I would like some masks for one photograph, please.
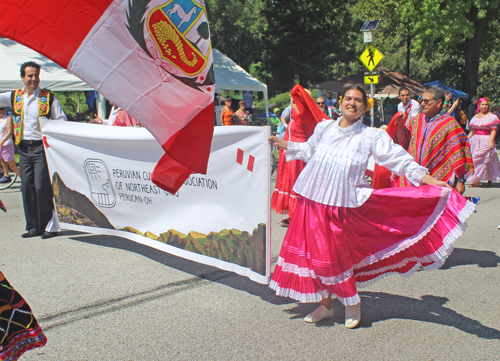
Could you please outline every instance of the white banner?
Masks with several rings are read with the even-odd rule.
[[[86,232],[117,235],[184,258],[244,275],[259,283],[268,283],[270,275],[270,187],[269,146],[267,141],[271,128],[242,126],[216,127],[206,175],[192,174],[177,193],[172,195],[159,188],[150,181],[151,173],[164,152],[160,146],[145,128],[112,127],[51,120],[41,120],[47,159],[53,185],[58,217],[62,228]]]

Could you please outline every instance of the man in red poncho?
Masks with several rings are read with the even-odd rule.
[[[454,118],[442,111],[445,96],[442,89],[435,87],[428,87],[424,92],[422,97],[421,114],[406,121],[403,114],[395,118],[395,126],[391,129],[395,134],[388,133],[394,140],[406,148],[406,142],[408,151],[415,159],[417,163],[427,168],[432,176],[439,180],[445,181],[454,186],[456,190],[462,194],[465,190],[464,179],[465,173],[473,169],[473,165],[467,136]],[[411,185],[404,177],[395,178],[395,187],[401,187]]]

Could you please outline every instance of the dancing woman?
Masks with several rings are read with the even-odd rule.
[[[470,144],[474,167],[474,171],[466,174],[465,179],[469,182],[471,187],[476,187],[480,185],[480,181],[487,181],[489,186],[492,181],[500,182],[500,163],[496,151],[495,142],[495,138],[500,121],[496,115],[490,112],[489,102],[487,98],[481,98],[478,102],[477,114],[473,117],[469,124],[471,130],[468,136]]]
[[[317,125],[313,134],[306,142],[298,143],[271,136],[269,140],[285,150],[286,160],[301,159],[307,162],[294,187],[299,197],[296,210],[286,234],[270,286],[280,296],[290,297],[302,302],[320,302],[320,307],[305,318],[305,322],[316,322],[334,315],[331,298],[332,293],[346,306],[345,325],[349,328],[357,327],[361,318],[361,305],[357,287],[371,284],[383,276],[393,273],[409,275],[421,267],[427,270],[439,268],[452,251],[452,244],[465,230],[465,221],[475,207],[447,184],[432,177],[401,146],[394,144],[386,132],[364,126],[361,119],[367,105],[367,95],[361,87],[353,86],[344,93],[341,105],[343,115],[339,121],[325,120]],[[400,175],[405,175],[416,187],[372,190],[364,175],[369,159],[372,154],[378,164]]]

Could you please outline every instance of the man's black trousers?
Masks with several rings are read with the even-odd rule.
[[[22,185],[21,186],[26,223],[26,230],[29,232],[44,232],[47,225],[52,218],[54,206],[53,203],[53,192],[42,140],[32,141],[22,140],[19,146],[19,155],[20,153],[19,166]]]

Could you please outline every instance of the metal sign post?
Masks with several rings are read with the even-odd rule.
[[[361,62],[370,70],[370,72],[374,69],[383,58],[383,54],[371,44],[373,41],[373,32],[378,26],[381,20],[379,19],[377,20],[370,20],[366,21],[360,31],[364,33],[364,43],[369,43],[369,45],[361,55],[360,58]],[[378,84],[378,73],[365,73],[365,84],[370,84],[370,96],[374,101],[375,89],[375,84]],[[374,125],[375,107],[373,106],[370,112],[371,116],[370,124],[372,128]]]

